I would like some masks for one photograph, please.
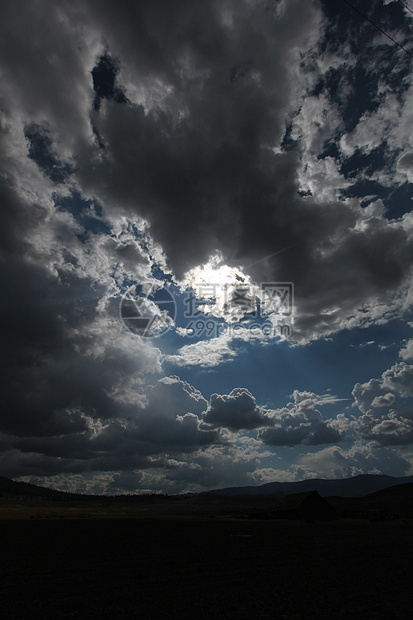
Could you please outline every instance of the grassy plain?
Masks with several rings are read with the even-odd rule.
[[[199,619],[361,619],[365,620],[410,618],[412,606],[413,525],[402,520],[384,523],[352,520],[305,524],[299,522],[238,519],[226,514],[221,516],[162,514],[162,510],[153,509],[148,513],[110,514],[108,519],[102,509],[96,514],[73,507],[45,511],[27,506],[27,512],[14,515],[10,505],[8,517],[0,520],[1,557],[0,572],[0,606],[2,618],[13,619],[39,618],[68,619]]]

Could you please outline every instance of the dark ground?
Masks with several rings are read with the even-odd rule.
[[[8,619],[42,618],[157,619],[302,619],[382,619],[411,618],[412,606],[413,525],[408,522],[373,523],[353,521],[303,524],[299,522],[195,518],[142,518],[138,519],[88,519],[0,520],[1,559],[0,570],[0,616]]]

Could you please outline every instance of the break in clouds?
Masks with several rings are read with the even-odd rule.
[[[291,345],[299,347],[345,330],[402,319],[410,309],[413,250],[413,221],[408,207],[397,210],[394,196],[405,196],[413,178],[411,59],[369,26],[341,9],[334,14],[328,2],[302,0],[177,2],[58,1],[48,4],[31,0],[22,3],[5,2],[0,5],[2,92],[0,98],[1,158],[0,197],[2,374],[1,471],[9,476],[37,476],[44,480],[98,480],[96,489],[201,489],[220,485],[264,481],[276,477],[323,473],[338,449],[342,455],[330,470],[337,475],[378,470],[376,451],[392,461],[397,472],[409,471],[407,454],[388,450],[412,444],[412,374],[410,341],[401,351],[399,360],[381,375],[356,386],[339,414],[328,409],[343,399],[296,390],[280,409],[259,403],[251,392],[237,383],[236,360],[242,345],[267,346],[263,338],[245,331],[194,342],[182,338],[176,347],[163,350],[161,340],[144,339],[125,329],[118,316],[119,300],[130,285],[170,282],[178,288],[187,282],[188,273],[214,260],[254,282],[294,282],[294,321]],[[178,376],[181,367],[217,368],[222,364],[234,365],[233,388],[228,394],[203,394]],[[404,43],[411,35],[411,17],[402,7],[376,0],[374,11],[386,11],[388,32]],[[271,458],[280,447],[322,447],[298,458],[296,468],[280,474]],[[168,376],[163,369],[166,362],[178,373]]]

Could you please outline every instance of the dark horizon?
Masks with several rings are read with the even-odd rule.
[[[292,482],[273,481],[262,485],[241,487],[226,487],[214,489],[205,492],[195,493],[163,494],[162,492],[148,493],[92,494],[63,491],[49,487],[11,479],[0,475],[0,496],[14,491],[23,490],[28,487],[47,491],[53,494],[76,495],[80,497],[101,498],[118,498],[134,496],[139,497],[159,496],[178,497],[213,495],[219,495],[229,497],[234,497],[246,495],[256,496],[261,495],[288,495],[292,493],[301,492],[297,489],[307,488],[305,492],[318,491],[322,497],[337,495],[353,497],[368,495],[377,491],[388,489],[405,484],[413,483],[413,476],[396,477],[378,474],[359,474],[349,478],[337,478],[333,479],[317,478],[309,478]]]

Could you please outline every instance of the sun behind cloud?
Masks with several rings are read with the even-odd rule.
[[[258,288],[240,268],[231,267],[225,263],[221,254],[216,252],[204,265],[197,266],[186,273],[183,280],[179,283],[182,288],[192,288],[197,300],[197,308],[204,314],[222,318],[229,322],[239,321],[248,311],[252,312],[256,310]]]

